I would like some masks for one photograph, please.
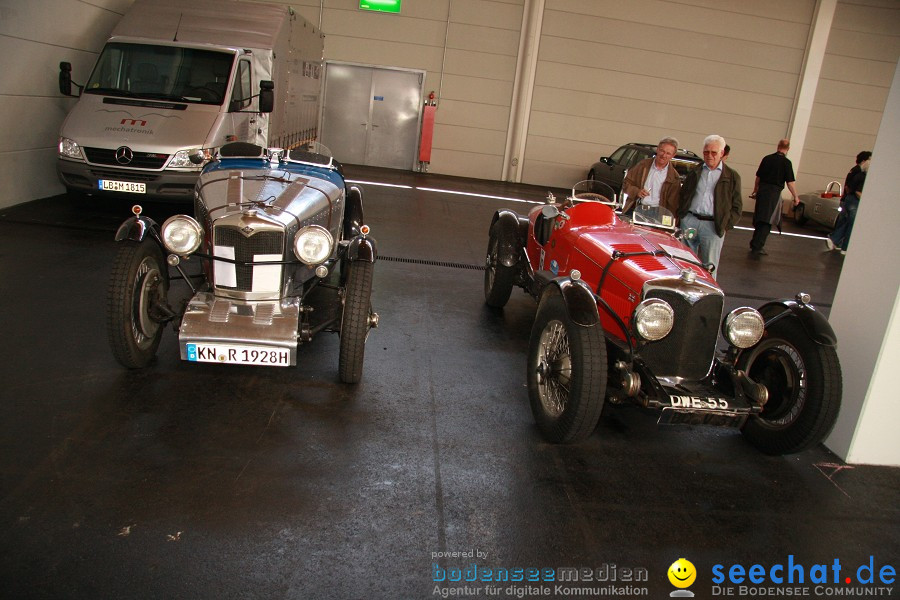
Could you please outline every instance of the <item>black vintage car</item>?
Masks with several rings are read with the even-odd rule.
[[[186,361],[252,365],[295,366],[298,346],[324,330],[340,334],[339,376],[342,382],[356,383],[362,374],[365,343],[369,330],[379,322],[370,305],[376,247],[363,220],[362,193],[356,186],[346,186],[340,165],[321,144],[312,144],[296,150],[268,149],[245,143],[223,145],[216,160],[205,166],[195,189],[194,217],[178,213],[160,226],[134,206],[134,216],[122,223],[116,235],[119,244],[108,292],[108,334],[113,353],[122,366],[144,368],[155,356],[165,325],[171,322],[178,333],[181,358]],[[190,297],[180,299],[169,287],[176,278],[188,284]]]

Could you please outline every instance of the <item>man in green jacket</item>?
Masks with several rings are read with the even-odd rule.
[[[722,159],[726,142],[720,135],[710,135],[704,141],[703,156],[705,164],[689,171],[682,185],[678,215],[682,229],[694,228],[698,234],[687,243],[704,264],[712,264],[714,278],[724,240],[725,232],[734,227],[740,218],[742,211],[741,181],[738,173],[726,165]]]

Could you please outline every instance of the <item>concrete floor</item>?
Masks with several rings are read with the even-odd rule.
[[[767,457],[752,449],[738,432],[686,427],[659,428],[654,413],[630,406],[607,409],[594,435],[582,445],[561,447],[543,443],[532,422],[524,379],[525,354],[535,304],[519,291],[501,313],[483,305],[481,266],[492,212],[501,206],[526,211],[529,204],[428,191],[421,188],[451,189],[517,199],[541,200],[546,189],[348,166],[349,179],[406,184],[410,189],[363,184],[367,218],[380,249],[373,301],[382,323],[369,337],[363,382],[354,387],[337,383],[338,338],[324,333],[300,350],[300,366],[284,369],[187,364],[179,361],[175,334],[166,332],[156,363],[141,371],[125,371],[113,359],[106,342],[104,304],[116,226],[129,215],[127,200],[78,203],[59,196],[0,211],[0,395],[0,598],[275,598],[306,599],[433,598],[465,584],[433,581],[454,569],[480,569],[469,596],[567,598],[579,593],[535,583],[484,584],[483,569],[577,567],[617,573],[615,585],[640,588],[630,596],[607,590],[579,597],[667,597],[672,589],[665,572],[679,556],[694,562],[699,576],[691,589],[699,599],[713,597],[713,566],[739,564],[832,564],[837,558],[849,576],[862,564],[900,566],[900,469],[844,465],[822,446],[790,457]],[[804,291],[827,313],[843,260],[817,239],[772,235],[762,260],[748,255],[749,231],[735,230],[728,234],[719,277],[732,305],[754,304]],[[649,579],[638,584],[623,581],[625,570],[645,569]],[[146,206],[148,213],[162,218],[172,207]]]

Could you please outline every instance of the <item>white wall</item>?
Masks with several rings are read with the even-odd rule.
[[[855,163],[855,156],[859,151],[872,150],[900,52],[900,4],[895,0],[839,0],[829,37],[801,164],[796,169],[798,192],[822,189],[831,179],[843,182],[847,172]]]
[[[426,70],[425,93],[436,92],[439,107],[436,114],[433,150],[430,171],[439,173],[487,179],[499,179],[502,167],[524,0],[430,0],[426,2],[404,1],[400,15],[374,13],[358,10],[358,0],[326,0],[322,28],[326,36],[326,59],[374,65]],[[306,18],[319,18],[311,12]]]
[[[835,429],[826,441],[827,446],[848,462],[900,466],[900,438],[897,434],[898,416],[897,393],[897,366],[900,362],[900,268],[897,263],[900,252],[900,238],[897,234],[900,212],[897,191],[900,187],[900,174],[895,165],[900,148],[900,64],[895,69],[887,107],[874,146],[874,154],[829,319],[836,332],[844,380],[843,403]]]
[[[533,100],[521,169],[525,183],[565,187],[585,175],[590,164],[627,141],[655,142],[664,135],[675,134],[685,147],[697,150],[708,133],[723,134],[733,147],[730,163],[750,186],[759,161],[787,131],[816,0],[683,0],[671,3],[665,0],[546,0]],[[400,16],[359,11],[358,0],[267,0],[292,6],[326,34],[325,59],[426,70],[425,90],[439,94],[431,172],[488,179],[501,179],[520,34],[526,0],[405,0]],[[8,159],[0,162],[0,207],[61,192],[54,170],[57,129],[73,100],[61,97],[55,87],[60,60],[73,62],[76,82],[84,79],[104,39],[133,0],[0,0],[0,49],[22,60],[7,61],[0,73],[0,152]],[[797,165],[799,190],[807,192],[831,178],[843,178],[857,151],[872,146],[890,82],[889,74],[900,56],[900,4],[895,0],[840,0],[801,164]]]
[[[74,81],[84,82],[99,50],[110,32],[132,0],[0,0],[0,55],[5,56],[0,74],[0,207],[7,206],[63,192],[55,172],[57,140],[59,126],[74,101],[61,96],[58,91],[59,61],[72,62]]]
[[[706,0],[623,2],[615,0],[554,0],[547,3],[529,137],[526,149],[525,180],[530,183],[551,182],[564,186],[585,175],[591,163],[629,141],[654,143],[667,134],[676,136],[683,146],[700,153],[703,137],[714,132],[724,136],[732,147],[730,165],[751,181],[760,157],[770,152],[787,129],[814,6],[813,0],[743,2],[739,0],[712,2]]]
[[[777,140],[787,135],[816,0],[685,1],[546,0],[530,123],[521,170],[524,182],[565,187],[586,174],[589,165],[627,141],[655,142],[664,135],[675,134],[685,147],[697,150],[708,133],[721,133],[733,147],[730,163],[751,184],[760,158],[773,151]],[[357,0],[304,0],[298,10],[314,23],[321,18],[328,59],[427,70],[426,90],[440,92],[431,172],[491,179],[500,179],[515,71],[517,46],[526,0],[435,0],[405,3],[400,16],[359,12]],[[823,72],[823,80],[812,117],[811,150],[797,166],[799,190],[816,189],[824,179],[844,176],[862,142],[872,143],[891,78],[884,79],[884,65],[893,66],[900,55],[900,6],[893,0],[840,0]],[[828,91],[838,87],[866,110],[830,103]],[[828,127],[837,113],[846,131],[838,141]],[[864,81],[847,80],[847,69],[861,68],[867,75]],[[832,154],[830,163],[822,164],[823,150]],[[837,140],[840,150],[827,142]]]

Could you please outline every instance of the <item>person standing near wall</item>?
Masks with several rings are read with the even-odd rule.
[[[633,208],[638,201],[647,206],[662,206],[674,214],[678,208],[681,182],[678,173],[670,162],[677,152],[679,142],[673,137],[664,137],[658,144],[656,151],[656,156],[642,160],[629,170],[623,182],[622,191],[629,197],[623,209],[626,213]]]
[[[757,256],[768,254],[763,248],[773,225],[780,227],[782,212],[781,194],[786,184],[791,193],[795,207],[800,202],[794,185],[795,179],[791,161],[785,156],[790,146],[789,139],[780,139],[775,153],[765,156],[761,161],[757,171],[753,191],[749,196],[756,199],[756,206],[754,212],[754,233],[750,242],[750,251]]]
[[[840,249],[842,254],[846,254],[855,218],[869,165],[873,153],[869,151],[863,151],[858,154],[856,160],[857,164],[850,170],[845,181],[844,194],[841,200],[841,211],[836,221],[834,230],[824,239],[829,250]]]
[[[726,142],[720,135],[710,135],[704,141],[703,154],[704,164],[690,170],[686,176],[681,189],[679,209],[677,215],[681,220],[681,227],[685,229],[692,228],[697,231],[697,236],[688,241],[688,245],[698,256],[703,263],[714,266],[713,274],[715,278],[726,231],[734,227],[740,218],[742,211],[741,179],[738,173],[726,165],[722,159]]]

